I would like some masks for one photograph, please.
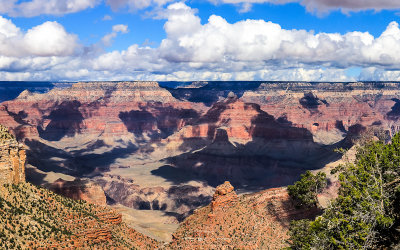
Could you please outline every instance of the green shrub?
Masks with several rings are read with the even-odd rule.
[[[327,186],[327,181],[326,174],[322,172],[318,172],[315,176],[311,171],[306,171],[306,173],[301,175],[301,179],[294,184],[288,186],[288,192],[290,196],[296,200],[299,206],[303,206],[308,207],[315,206],[317,201],[317,195]]]
[[[293,249],[362,249],[393,248],[400,240],[399,230],[400,220],[399,198],[400,182],[400,135],[396,134],[392,139],[391,143],[385,144],[381,141],[372,141],[357,149],[356,159],[354,163],[348,163],[339,168],[339,179],[341,186],[339,190],[339,195],[324,212],[323,214],[313,221],[301,221],[292,223],[290,234],[291,245]]]

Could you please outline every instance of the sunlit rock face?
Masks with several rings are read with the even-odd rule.
[[[167,158],[165,162],[170,166],[183,170],[207,181],[210,185],[214,186],[227,179],[231,181],[236,187],[251,186],[262,186],[267,183],[272,186],[289,184],[304,168],[315,168],[315,162],[320,162],[325,157],[333,155],[331,151],[314,142],[311,132],[303,128],[294,127],[286,122],[280,122],[271,115],[260,109],[260,105],[253,103],[246,103],[235,97],[229,97],[224,100],[216,103],[192,125],[185,126],[175,136],[181,139],[180,148],[196,140],[204,141],[205,147]],[[180,140],[174,140],[175,145]],[[307,163],[307,166],[299,167]]]
[[[346,136],[353,126],[362,126],[365,128],[373,126],[378,126],[388,130],[392,134],[399,130],[398,98],[400,93],[400,83],[289,83],[283,84],[278,83],[274,84],[261,84],[257,91],[249,91],[243,94],[242,100],[258,103],[262,109],[277,118],[289,122],[294,126],[304,128],[310,131],[313,135],[315,141],[325,144],[330,144],[338,142]]]
[[[251,194],[241,195],[237,195],[232,185],[227,181],[217,187],[211,203],[194,211],[193,215],[186,218],[180,225],[178,229],[173,235],[173,241],[167,246],[171,249],[203,249],[207,248],[220,249],[232,249],[236,248],[251,249],[280,249],[288,247],[288,232],[290,220],[309,219],[314,218],[321,213],[317,207],[304,209],[295,208],[295,203],[290,197],[285,188],[274,188]]]
[[[24,147],[16,141],[6,128],[0,125],[0,186],[3,186],[5,184],[17,184],[25,182],[25,170],[26,156]]]
[[[215,187],[227,180],[241,192],[245,192],[291,184],[307,169],[318,169],[339,158],[333,148],[351,146],[351,139],[368,128],[383,129],[389,136],[400,129],[400,83],[364,83],[222,82],[197,82],[173,88],[164,83],[150,82],[80,82],[69,87],[55,88],[46,93],[22,92],[16,99],[0,103],[0,123],[8,127],[18,140],[25,143],[28,164],[35,166],[28,177],[31,182],[60,188],[60,192],[78,199],[92,195],[95,203],[121,204],[136,209],[155,210],[176,215],[179,220],[188,215],[194,208],[210,203]],[[75,197],[74,188],[66,184],[78,178],[84,178],[95,186]]]
[[[15,100],[2,103],[0,115],[19,138],[30,138],[39,137],[49,141],[58,141],[65,137],[71,137],[77,134],[82,134],[106,138],[127,136],[131,133],[145,137],[158,138],[166,137],[185,124],[185,119],[196,118],[197,112],[191,103],[178,101],[166,90],[159,87],[156,82],[123,82],[119,83],[103,82],[75,83],[71,88],[63,89],[54,89],[45,94],[37,94],[24,91]],[[9,121],[9,117],[14,118]]]

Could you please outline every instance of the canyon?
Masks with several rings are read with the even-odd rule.
[[[235,187],[238,197],[229,202],[231,208],[251,200],[262,204],[273,203],[275,214],[288,218],[297,217],[283,186],[294,183],[304,171],[328,168],[342,157],[333,150],[340,147],[351,148],[354,139],[362,132],[369,130],[391,136],[400,129],[400,83],[390,82],[318,83],[296,82],[198,82],[173,84],[161,82],[80,82],[55,88],[43,93],[24,90],[14,99],[0,103],[0,123],[9,128],[19,142],[23,144],[27,159],[26,177],[29,182],[43,186],[67,197],[102,205],[108,204],[118,210],[127,218],[141,211],[147,211],[159,217],[163,225],[136,220],[132,225],[138,231],[153,235],[159,240],[172,241],[185,246],[181,229],[175,232],[173,237],[158,232],[158,228],[168,225],[167,234],[172,235],[178,223],[201,212],[201,225],[220,220],[226,209],[216,209],[217,205],[211,205],[199,210],[204,205],[221,203],[215,194],[217,186],[227,181]],[[288,221],[273,227],[283,233],[288,225]],[[273,212],[261,210],[259,216],[268,217]],[[183,237],[193,240],[198,236],[193,232]],[[236,214],[251,208],[241,208],[228,213]],[[243,212],[243,220],[253,220],[247,212]],[[22,152],[16,151],[19,161],[25,157]],[[262,246],[263,242],[252,242],[256,248]],[[212,231],[212,226],[198,230]],[[268,225],[275,225],[275,220],[271,220]]]

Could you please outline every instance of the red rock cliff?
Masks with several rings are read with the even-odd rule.
[[[26,158],[25,151],[22,145],[17,142],[16,140],[9,136],[7,136],[8,132],[5,128],[0,125],[0,185],[9,184],[17,184],[25,181],[25,164]]]

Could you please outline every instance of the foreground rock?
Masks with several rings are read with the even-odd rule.
[[[76,201],[57,195],[43,188],[38,188],[30,184],[24,183],[16,185],[8,185],[0,187],[0,249],[51,249],[55,248],[84,249],[92,248],[97,249],[109,249],[112,247],[119,249],[130,249],[134,248],[143,249],[154,249],[158,247],[158,243],[128,227],[122,221],[120,215],[107,208]]]
[[[172,249],[277,249],[281,249],[287,246],[286,240],[289,238],[287,234],[290,221],[294,219],[313,218],[321,212],[316,208],[310,209],[296,209],[294,203],[289,196],[285,188],[276,188],[249,195],[237,196],[229,182],[225,183],[217,187],[211,204],[197,210],[182,223],[173,237],[173,241],[168,247]]]
[[[209,216],[209,217],[213,217],[214,215],[213,213],[217,213],[220,210],[228,209],[231,207],[235,206],[238,201],[238,197],[235,191],[234,192],[234,187],[229,183],[231,182],[226,181],[225,183],[217,187],[211,203],[211,208],[212,212]]]

